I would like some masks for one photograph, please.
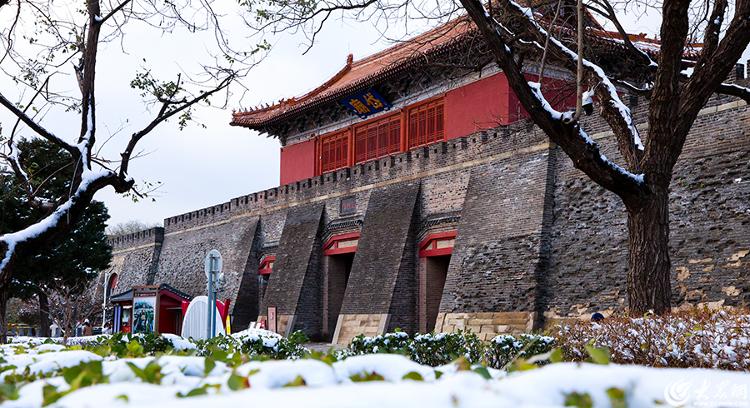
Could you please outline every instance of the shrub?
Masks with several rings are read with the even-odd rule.
[[[483,344],[476,335],[470,332],[459,331],[452,333],[439,333],[419,334],[414,337],[409,347],[410,358],[414,361],[424,365],[436,366],[443,365],[455,360],[460,357],[464,357],[471,363],[475,364],[480,362],[482,358]]]
[[[586,346],[592,344],[597,347],[606,347],[610,349],[612,363],[639,364],[658,367],[695,367],[746,370],[750,369],[750,315],[737,311],[724,310],[712,311],[705,309],[695,309],[662,316],[648,316],[640,318],[617,317],[609,318],[597,323],[579,321],[566,323],[555,328],[553,335],[557,338],[566,358],[575,361],[586,360]]]
[[[338,353],[337,357],[341,359],[353,355],[380,353],[401,354],[418,363],[433,366],[443,365],[462,357],[472,364],[480,363],[483,357],[484,345],[475,334],[470,332],[438,333],[418,334],[412,337],[403,332],[398,331],[371,337],[361,335],[354,338],[348,347]]]
[[[157,353],[165,353],[173,350],[172,342],[166,338],[159,335],[151,333],[147,334],[135,334],[118,332],[110,336],[106,335],[99,336],[93,340],[89,339],[85,342],[80,342],[77,346],[103,356],[113,354],[119,357],[139,357],[145,355],[153,355]]]
[[[486,348],[485,356],[487,365],[494,368],[501,369],[517,358],[522,358],[526,359],[535,356],[546,353],[551,351],[555,345],[555,339],[551,337],[534,334],[522,334],[517,337],[510,335],[498,335],[490,341]]]
[[[348,347],[340,352],[342,358],[350,355],[357,355],[379,353],[401,354],[408,355],[408,346],[411,340],[408,334],[400,331],[399,331],[371,337],[359,335],[354,338]]]
[[[199,355],[209,355],[213,350],[218,349],[229,352],[234,352],[238,351],[248,355],[252,358],[279,359],[296,359],[301,357],[310,352],[302,344],[308,340],[304,333],[298,331],[286,338],[280,336],[268,334],[253,333],[240,336],[217,336],[209,340],[195,340]]]

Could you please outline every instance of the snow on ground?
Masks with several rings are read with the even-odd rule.
[[[97,385],[79,390],[60,400],[58,407],[97,407],[101,406],[182,407],[274,406],[281,407],[384,407],[395,406],[454,407],[563,407],[567,396],[574,392],[590,395],[594,407],[610,407],[612,402],[606,391],[615,388],[623,391],[629,407],[678,406],[750,406],[747,392],[750,388],[750,375],[740,373],[711,370],[661,369],[633,366],[601,365],[566,363],[556,364],[530,371],[514,373],[501,380],[486,380],[474,372],[464,371],[442,377],[435,382],[400,381],[394,382],[380,381],[361,383],[332,383],[333,376],[324,374],[326,370],[310,362],[265,362],[254,365],[267,375],[256,374],[250,377],[251,389],[189,398],[174,397],[181,387],[172,385],[158,387],[139,383]],[[309,370],[319,382],[310,381],[307,387],[282,388],[282,384],[292,375],[283,369],[289,369],[296,373]],[[369,362],[385,372],[393,361],[388,355],[374,355]],[[130,404],[126,404],[122,395],[126,395]],[[152,397],[144,399],[144,393]]]
[[[177,335],[173,334],[166,333],[161,335],[164,339],[165,338],[171,342],[173,346],[176,350],[196,350],[196,345],[188,340]]]
[[[32,374],[46,374],[60,369],[77,365],[84,362],[103,360],[102,357],[88,351],[80,350],[67,350],[66,351],[39,353],[25,353],[10,355],[6,356],[7,364],[15,366],[15,370],[4,371],[0,374],[0,378],[4,378],[8,374],[15,372],[22,372],[27,369]]]
[[[337,379],[341,382],[346,383],[351,382],[350,378],[353,376],[366,376],[373,373],[382,376],[385,381],[395,382],[399,381],[406,375],[410,373],[417,373],[426,381],[433,381],[436,377],[434,368],[416,363],[401,355],[381,354],[372,354],[370,355],[353,356],[340,361],[333,364]]]
[[[18,399],[5,401],[1,407],[37,407],[42,405],[44,385],[52,385],[63,392],[71,388],[60,374],[60,367],[71,367],[81,362],[101,361],[102,371],[108,383],[84,387],[68,393],[50,406],[75,408],[94,407],[248,407],[263,406],[286,407],[401,407],[405,406],[434,407],[561,407],[578,398],[580,402],[590,398],[593,407],[615,407],[614,400],[624,400],[630,408],[662,406],[750,407],[750,375],[740,372],[702,369],[664,369],[639,366],[599,365],[584,363],[558,363],[527,371],[506,373],[498,370],[488,370],[492,379],[487,379],[479,372],[465,369],[466,364],[454,363],[434,368],[416,363],[401,355],[377,354],[354,356],[330,364],[312,359],[257,361],[246,362],[233,369],[220,361],[212,361],[212,369],[206,375],[206,358],[193,355],[168,355],[134,358],[102,357],[84,350],[63,350],[60,345],[29,341],[0,346],[6,361],[1,376],[28,371],[52,377],[36,379],[21,387]],[[142,371],[154,363],[160,367],[159,384],[145,383],[130,365]],[[176,347],[191,353],[195,347],[191,341],[177,336],[167,336]],[[257,332],[244,335],[274,338]],[[192,392],[200,395],[187,398],[180,396]],[[242,378],[241,387],[237,387],[237,378]]]
[[[238,368],[237,373],[243,375],[247,375],[255,370],[259,370],[250,377],[250,383],[253,389],[269,389],[280,388],[295,381],[297,377],[301,377],[307,386],[312,387],[335,386],[338,382],[334,372],[329,365],[320,361],[307,359],[308,360],[284,360],[260,362],[254,361],[243,365]]]

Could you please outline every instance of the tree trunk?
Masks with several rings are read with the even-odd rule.
[[[38,335],[41,337],[50,337],[51,335],[50,331],[49,308],[49,303],[47,295],[42,292],[38,292],[40,331]]]
[[[642,315],[647,312],[652,311],[657,314],[663,314],[671,311],[671,264],[669,254],[669,213],[668,188],[660,188],[642,205],[634,209],[628,208],[629,249],[628,292],[629,307],[631,315]]]
[[[6,286],[0,286],[0,344],[6,344],[8,339],[7,338],[8,333],[7,310],[7,304],[9,296],[8,291]]]

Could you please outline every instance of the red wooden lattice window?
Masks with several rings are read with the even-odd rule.
[[[400,137],[401,129],[400,116],[397,114],[382,119],[355,127],[354,133],[355,153],[355,162],[358,163],[388,155],[400,151]]]
[[[444,139],[444,107],[442,98],[416,107],[409,110],[408,117],[408,148],[412,148],[432,143]]]
[[[347,131],[341,132],[321,137],[320,148],[321,172],[327,172],[346,167],[348,166],[349,142],[349,132]]]

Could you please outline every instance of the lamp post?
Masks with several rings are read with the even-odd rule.
[[[212,249],[207,255],[205,259],[205,272],[207,279],[207,292],[208,297],[207,314],[207,340],[215,336],[216,318],[216,298],[222,276],[222,270],[223,264],[222,257],[218,250]]]
[[[104,331],[104,326],[106,322],[107,303],[108,299],[109,281],[113,273],[111,269],[104,273],[103,289],[102,320],[101,326]]]

